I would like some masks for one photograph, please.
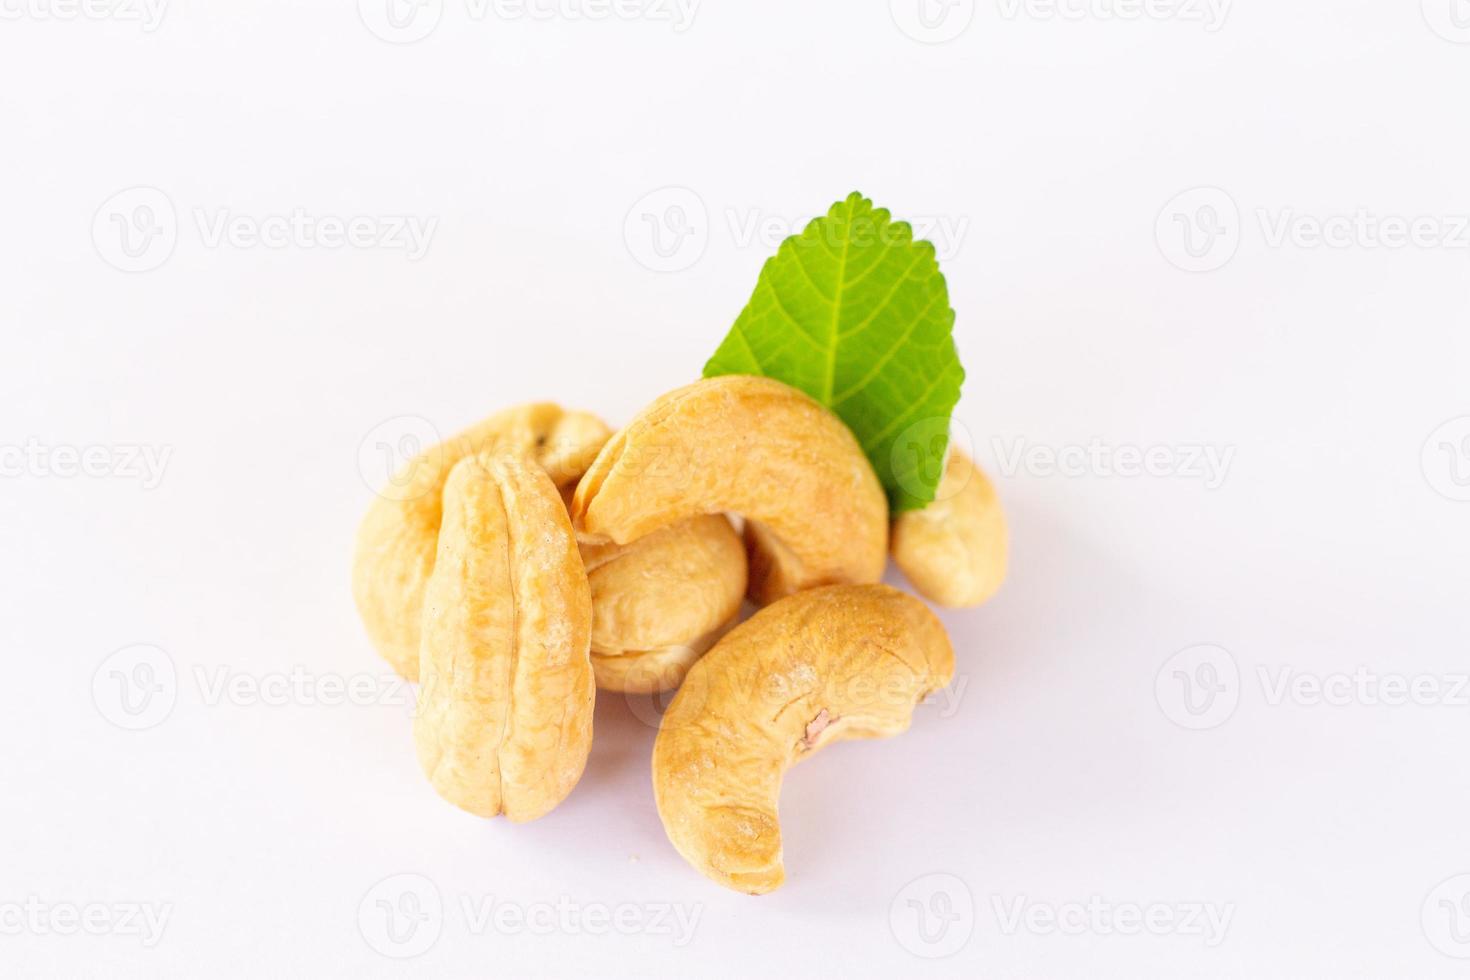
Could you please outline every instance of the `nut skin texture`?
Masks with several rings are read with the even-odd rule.
[[[583,543],[581,549],[593,601],[592,661],[599,688],[626,693],[658,693],[680,684],[688,668],[718,639],[738,615],[747,584],[746,556],[740,539],[723,515],[703,515],[658,530],[627,545]]]
[[[749,593],[761,605],[800,590],[826,584],[877,582],[885,566],[888,534],[888,503],[878,480],[851,431],[836,416],[801,391],[771,379],[733,375],[702,380],[659,397],[607,443],[578,486],[572,504],[573,522],[580,533],[622,544],[699,514],[736,513],[757,524],[781,546],[779,561],[752,561]]]
[[[591,414],[565,411],[555,404],[535,403],[502,411],[408,461],[395,477],[390,488],[373,501],[359,529],[353,568],[353,595],[372,643],[399,674],[412,681],[418,678],[421,610],[425,585],[433,568],[441,515],[441,494],[448,474],[457,462],[478,452],[524,455],[537,461],[559,487],[572,487],[612,433],[605,424]]]
[[[543,469],[520,456],[469,456],[453,467],[443,491],[443,514],[435,565],[424,593],[420,691],[413,733],[421,765],[437,792],[455,805],[480,816],[506,815],[513,821],[532,820],[547,813],[566,797],[580,777],[590,750],[595,689],[590,659],[591,597],[576,542],[557,489]]]
[[[656,805],[671,843],[694,867],[721,885],[752,894],[766,894],[785,880],[777,806],[784,771],[824,745],[844,739],[891,736],[907,729],[914,706],[931,692],[949,684],[954,668],[953,650],[943,627],[923,602],[885,585],[838,585],[803,592],[770,605],[723,637],[690,671],[663,718],[654,748],[653,777]]]
[[[934,502],[924,509],[901,514],[893,524],[891,543],[893,559],[919,593],[934,602],[949,607],[971,607],[981,605],[994,595],[1006,577],[1008,558],[1008,530],[1002,506],[990,480],[964,453],[952,450]]]

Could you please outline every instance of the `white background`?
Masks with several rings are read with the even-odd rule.
[[[706,0],[683,25],[658,6],[631,20],[563,7],[546,18],[446,1],[427,37],[403,45],[374,1],[174,2],[145,24],[132,6],[69,11],[64,0],[0,0],[0,327],[3,331],[0,509],[0,972],[8,976],[515,976],[1455,977],[1470,975],[1470,871],[1466,607],[1470,562],[1470,232],[1465,232],[1470,9],[1460,0],[1319,0],[1149,7],[1137,18],[1108,17],[1109,5],[934,2],[928,31],[903,0]],[[837,746],[790,776],[782,798],[788,884],[760,899],[719,890],[668,846],[651,802],[651,729],[620,697],[601,698],[588,773],[563,807],[528,827],[471,818],[435,797],[416,768],[407,709],[366,640],[348,594],[352,534],[382,469],[375,443],[427,424],[444,433],[523,399],[554,399],[622,421],[655,395],[694,378],[740,309],[779,237],[853,189],[937,231],[969,379],[956,418],[999,485],[1014,533],[1011,581],[985,609],[946,615],[960,663],[954,703],[925,706],[902,738]],[[211,236],[220,219],[247,230],[297,211],[312,218],[433,221],[427,252],[412,258],[392,240],[332,248],[307,235],[269,246]],[[428,902],[413,939],[397,945],[381,930],[406,889]],[[129,715],[119,697],[153,667],[148,713]],[[1163,447],[1153,475],[1122,475],[1130,448]],[[559,904],[580,917],[519,930],[503,924]],[[128,902],[169,913],[161,935],[139,935]],[[350,680],[388,704],[317,703]],[[1213,481],[1187,461],[1198,447],[1230,456]],[[1060,472],[1045,455],[1096,445],[1100,454]],[[133,446],[168,457],[160,473],[127,462]],[[1221,936],[1190,920],[1196,906],[1229,918]],[[119,225],[159,230],[125,255]],[[67,475],[69,452],[90,448],[93,474]],[[1155,916],[1158,934],[1123,929],[1131,909]],[[660,909],[698,918],[682,935]],[[598,909],[625,924],[595,935]],[[1420,242],[1391,247],[1418,218]],[[1420,677],[1417,705],[1393,694]]]

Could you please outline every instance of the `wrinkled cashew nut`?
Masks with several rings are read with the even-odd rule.
[[[888,534],[888,504],[878,479],[851,432],[836,416],[799,390],[767,378],[728,376],[699,381],[658,398],[606,444],[577,487],[571,509],[578,532],[622,545],[676,522],[702,514],[735,513],[745,517],[749,534],[770,539],[771,550],[751,556],[750,591],[761,604],[822,584],[877,582],[885,566]]]
[[[893,522],[891,551],[897,565],[920,593],[933,602],[952,607],[979,606],[993,596],[1005,579],[1008,560],[1008,532],[1003,509],[993,485],[980,468],[958,449],[952,450],[933,503],[923,509],[902,514]]]
[[[425,585],[433,568],[441,515],[441,494],[448,474],[459,461],[475,453],[522,455],[535,460],[559,487],[572,488],[612,433],[595,415],[566,411],[551,403],[536,403],[508,409],[427,450],[405,464],[391,482],[392,491],[375,498],[359,528],[353,570],[353,596],[372,643],[399,674],[410,680],[418,679],[421,612]]]
[[[777,806],[784,771],[823,746],[844,739],[890,736],[907,729],[914,706],[931,692],[948,685],[954,670],[953,651],[943,627],[922,601],[884,585],[839,585],[803,592],[770,605],[728,634],[691,669],[664,717],[654,745],[653,776],[656,806],[671,842],[686,860],[716,882],[743,892],[762,895],[785,880]]]
[[[629,693],[656,693],[677,687],[690,666],[732,625],[740,610],[747,584],[746,555],[740,539],[723,515],[702,515],[653,532],[627,545],[583,543],[581,549],[593,600],[592,661],[600,689]]]
[[[517,456],[475,456],[456,463],[443,489],[443,514],[435,563],[424,593],[420,688],[414,735],[421,766],[439,795],[471,813],[523,821],[543,816],[565,798],[580,777],[590,751],[595,687],[589,656],[591,617],[590,591],[564,504],[550,477],[535,464]]]

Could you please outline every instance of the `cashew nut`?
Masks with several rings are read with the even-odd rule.
[[[754,894],[770,892],[785,880],[777,805],[784,771],[826,744],[843,739],[891,736],[908,728],[913,707],[930,692],[947,685],[954,671],[953,651],[942,625],[921,601],[885,585],[839,585],[802,592],[770,605],[730,632],[692,667],[664,717],[655,742],[653,765],[655,800],[668,837],[682,856],[705,875],[730,888]]]
[[[747,583],[745,551],[729,522],[723,515],[703,515],[653,532],[627,545],[584,543],[581,550],[591,589],[593,606],[592,660],[599,688],[630,693],[654,693],[678,686],[688,668],[724,633],[739,612]]]
[[[544,815],[565,798],[580,777],[590,749],[595,687],[589,656],[591,605],[589,588],[570,523],[554,482],[541,468],[521,457],[478,455],[455,464],[443,489],[443,514],[433,571],[424,590],[420,689],[414,734],[421,766],[440,795],[465,810],[485,817],[504,813],[515,822]]]
[[[951,607],[979,606],[996,593],[1006,577],[1008,557],[1008,533],[1004,513],[994,487],[984,473],[962,452],[952,450],[934,502],[923,509],[902,514],[894,521],[891,543],[893,558],[920,594],[937,603]]]
[[[479,452],[526,455],[542,466],[558,486],[570,487],[578,480],[611,433],[605,424],[591,414],[565,411],[554,404],[540,403],[516,407],[499,413],[413,458],[398,471],[389,487],[371,505],[359,529],[353,572],[353,593],[359,613],[376,648],[408,680],[418,679],[420,622],[425,584],[432,570],[441,514],[441,493],[450,470],[463,458]]]
[[[751,595],[763,604],[798,590],[824,584],[876,582],[887,560],[888,504],[878,480],[851,431],[833,414],[799,390],[765,377],[725,376],[697,382],[659,397],[605,445],[577,487],[571,509],[578,532],[624,544],[681,520],[702,514],[737,512],[779,544],[779,561],[761,561],[751,568]]]

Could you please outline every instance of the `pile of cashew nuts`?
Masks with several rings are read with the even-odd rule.
[[[401,675],[420,684],[413,733],[421,766],[439,795],[471,813],[527,821],[544,815],[570,794],[590,752],[595,689],[636,694],[678,689],[662,719],[653,752],[654,798],[669,839],[688,862],[718,883],[752,894],[769,893],[784,880],[777,802],[784,771],[831,741],[895,735],[908,727],[914,706],[953,677],[954,655],[944,627],[923,602],[879,582],[890,553],[918,592],[941,605],[978,606],[1000,587],[1008,561],[1006,524],[992,485],[964,454],[952,449],[934,504],[891,519],[881,483],[848,427],[830,411],[795,388],[765,377],[730,376],[703,380],[661,396],[616,434],[593,415],[538,403],[501,412],[409,461],[361,522],[353,571],[353,595],[373,644]],[[739,623],[746,599],[760,609]]]

